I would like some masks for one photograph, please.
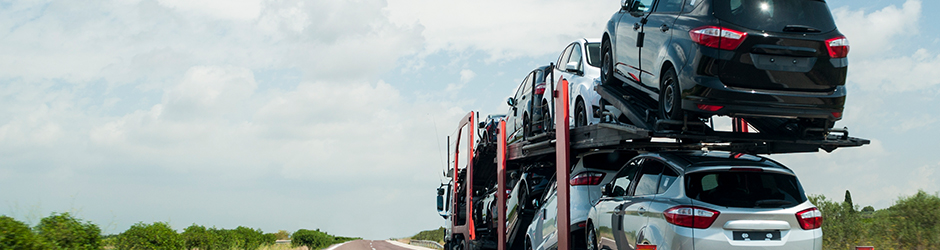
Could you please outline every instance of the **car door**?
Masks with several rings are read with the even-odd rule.
[[[640,68],[643,73],[640,77],[642,86],[646,88],[658,96],[659,92],[659,82],[661,62],[669,47],[674,28],[675,21],[682,9],[683,4],[683,0],[657,0],[655,6],[654,11],[648,14],[646,23],[642,25],[641,30],[644,34],[641,48],[640,49]]]
[[[507,134],[507,142],[512,142],[522,137],[523,116],[525,113],[527,106],[526,104],[533,80],[534,81],[533,72],[529,72],[525,79],[520,83],[513,98],[513,101],[509,108],[507,123],[510,128],[506,129],[511,132]]]
[[[627,249],[620,246],[626,246],[626,242],[623,238],[623,221],[622,204],[627,200],[627,193],[629,192],[637,172],[638,161],[632,161],[623,166],[608,186],[604,196],[602,196],[594,207],[596,217],[593,221],[598,229],[596,232],[598,249],[609,249],[614,250]]]
[[[616,70],[626,73],[628,80],[638,81],[640,74],[640,60],[639,62],[640,49],[638,46],[638,37],[642,27],[641,20],[651,13],[653,9],[654,0],[627,0],[630,4],[627,9],[625,14],[621,16],[616,28],[616,41],[614,47],[614,51],[617,63],[615,65]]]
[[[649,219],[645,228],[646,232],[644,235],[649,243],[661,249],[685,249],[684,244],[691,244],[691,242],[681,242],[677,243],[672,240],[674,236],[673,232],[678,232],[685,229],[684,235],[692,235],[691,229],[680,228],[676,229],[666,221],[663,212],[668,209],[675,206],[680,205],[674,198],[664,194],[678,182],[679,175],[676,169],[657,159],[648,159],[645,165],[650,167],[654,165],[661,166],[662,172],[659,178],[656,193],[647,210]]]
[[[541,249],[545,249],[549,245],[558,240],[556,239],[557,230],[557,204],[556,187],[553,183],[549,192],[545,193],[548,195],[544,201],[545,202],[542,208],[540,220],[541,226],[540,231],[541,239],[533,244],[541,245]]]
[[[622,226],[623,228],[621,241],[627,242],[628,249],[636,249],[637,244],[645,244],[645,242],[636,240],[645,238],[648,232],[645,230],[651,215],[649,208],[651,202],[655,197],[660,178],[663,168],[662,164],[657,164],[655,161],[644,159],[640,164],[638,173],[635,179],[632,195],[628,194],[630,200],[624,202],[621,206],[623,213]]]

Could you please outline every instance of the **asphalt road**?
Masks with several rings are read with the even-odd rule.
[[[414,246],[403,243],[393,241],[377,240],[356,240],[333,246],[326,250],[434,250],[427,248]]]

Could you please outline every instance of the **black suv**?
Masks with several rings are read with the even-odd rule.
[[[654,110],[658,110],[658,118],[677,120],[723,115],[744,118],[760,131],[781,134],[798,134],[830,128],[841,118],[846,95],[845,84],[847,67],[848,40],[838,31],[826,2],[822,0],[623,0],[621,10],[612,16],[603,35],[601,81],[608,86],[628,86],[623,89]]]

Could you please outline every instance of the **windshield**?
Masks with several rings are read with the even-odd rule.
[[[714,172],[705,172],[691,173],[686,176],[686,192],[689,198],[721,206],[747,208],[779,208],[792,207],[802,203],[807,200],[800,185],[795,176],[779,173],[757,172],[741,172],[718,171]]]
[[[601,66],[600,49],[600,43],[586,43],[585,45],[588,53],[587,54],[587,63],[592,66],[596,67],[600,67]]]
[[[773,32],[801,32],[805,33],[826,32],[836,29],[836,27],[830,12],[825,2],[817,0],[713,0],[713,6],[716,17],[725,21],[752,29]]]

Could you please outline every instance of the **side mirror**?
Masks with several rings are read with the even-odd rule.
[[[445,190],[442,188],[438,188],[437,191],[437,208],[438,212],[443,212],[444,208],[444,197],[443,197]]]
[[[622,10],[628,10],[629,8],[629,6],[630,0],[621,0],[621,4]]]
[[[539,201],[538,199],[534,199],[533,201],[532,199],[532,203],[533,207],[538,208],[539,206]]]
[[[507,100],[507,104],[510,106],[514,106],[515,104],[515,102],[513,98],[511,97],[510,96]]]
[[[570,62],[566,64],[566,70],[567,72],[571,72],[580,73],[578,67],[578,63],[576,62]]]
[[[604,196],[609,196],[611,192],[613,187],[613,183],[608,183],[607,185],[606,183],[602,190],[601,194]]]

